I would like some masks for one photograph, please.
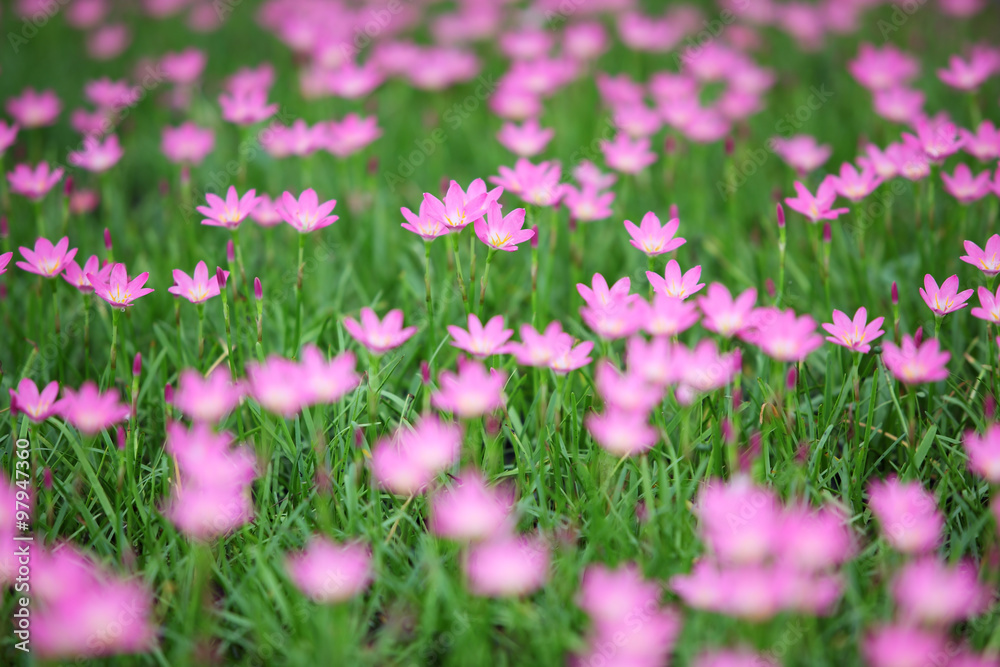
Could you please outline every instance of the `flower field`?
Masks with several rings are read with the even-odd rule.
[[[1000,6],[987,0],[723,0],[685,3],[630,0],[17,0],[0,7],[0,163],[0,615],[0,664],[663,667],[1000,667],[1000,229]]]

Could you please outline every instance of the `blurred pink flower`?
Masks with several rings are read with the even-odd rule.
[[[17,164],[12,172],[8,172],[7,176],[12,192],[36,201],[42,199],[62,178],[65,170],[61,167],[51,170],[47,162],[42,162],[31,168],[26,164]]]
[[[344,318],[344,325],[350,335],[368,349],[371,353],[381,355],[404,344],[416,331],[416,327],[403,327],[403,311],[398,309],[391,310],[381,321],[371,308],[366,307],[361,309],[360,318],[360,323],[352,318],[348,317]]]
[[[11,410],[11,415],[26,414],[32,422],[39,423],[43,422],[52,416],[58,414],[60,406],[56,400],[60,384],[56,381],[49,382],[40,393],[33,379],[24,377],[19,381],[16,391],[10,388]]]
[[[62,103],[53,90],[45,90],[38,92],[30,87],[23,90],[20,96],[12,97],[7,99],[6,110],[21,127],[29,129],[53,125],[58,117],[62,109]]]
[[[63,397],[59,404],[59,414],[86,436],[92,436],[128,418],[131,412],[130,407],[120,403],[118,391],[113,388],[102,394],[95,383],[87,380],[77,392],[67,387],[63,387]]]
[[[494,316],[484,326],[476,315],[468,314],[468,331],[453,325],[447,325],[447,330],[453,339],[452,345],[477,357],[484,358],[491,355],[505,352],[505,344],[513,334],[513,330],[504,328],[504,317],[500,315]]]
[[[919,482],[903,482],[894,477],[883,481],[875,480],[869,484],[869,507],[882,526],[882,534],[893,548],[906,554],[917,554],[926,553],[934,549],[939,542],[944,523],[944,518],[938,508],[934,496],[924,489]]]
[[[488,373],[483,365],[475,361],[459,362],[457,373],[443,371],[439,377],[439,390],[432,395],[432,404],[440,410],[453,413],[464,419],[476,418],[500,408],[502,404],[502,391],[507,379],[504,373],[491,369]]]
[[[220,422],[238,406],[244,392],[243,385],[233,381],[230,372],[222,365],[206,377],[194,369],[186,369],[180,373],[178,384],[173,400],[173,406],[195,422],[216,423]]]
[[[229,186],[225,200],[213,193],[206,193],[206,200],[209,206],[199,206],[195,209],[206,217],[200,223],[207,226],[220,226],[229,229],[236,229],[240,224],[253,210],[257,205],[259,200],[254,189],[249,190],[241,198],[237,193],[235,186]]]
[[[701,265],[696,266],[685,272],[681,270],[680,266],[676,260],[669,260],[666,265],[663,278],[650,271],[646,271],[647,278],[653,287],[655,292],[674,298],[685,299],[700,291],[705,285],[698,282],[701,274]]]
[[[304,551],[286,556],[285,566],[289,576],[302,593],[318,603],[331,604],[343,602],[359,595],[368,587],[373,578],[370,549],[360,544],[341,544],[330,541],[327,537],[313,535],[310,539]]]
[[[512,536],[500,536],[495,539],[472,546],[464,563],[464,568],[470,590],[475,595],[486,597],[514,597],[526,595],[540,588],[548,578],[548,569],[550,557],[548,548],[542,537]]]
[[[308,233],[330,226],[338,220],[339,216],[331,214],[336,205],[336,200],[330,200],[320,204],[316,191],[310,188],[303,191],[297,200],[290,192],[283,192],[281,206],[278,211],[282,218],[301,234]]]
[[[512,526],[509,518],[513,509],[514,498],[510,489],[506,487],[489,487],[477,470],[465,469],[456,477],[452,486],[444,487],[434,492],[430,500],[430,530],[437,536],[457,541],[470,542],[487,540],[502,532],[507,532]]]
[[[883,361],[888,369],[896,379],[905,384],[920,384],[945,380],[948,376],[947,364],[951,356],[949,352],[941,350],[939,341],[934,338],[923,340],[919,347],[909,335],[903,335],[900,347],[889,341],[883,342]]]

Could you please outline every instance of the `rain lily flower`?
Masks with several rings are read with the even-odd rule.
[[[828,177],[820,185],[815,196],[800,182],[796,181],[794,185],[798,196],[794,198],[786,198],[785,202],[789,207],[805,216],[814,224],[820,220],[835,220],[842,214],[846,213],[850,210],[846,208],[831,208],[838,194],[833,180]]]
[[[343,158],[358,152],[376,140],[382,135],[382,130],[377,126],[378,119],[373,116],[364,118],[354,113],[348,113],[342,121],[333,120],[328,122],[326,127],[324,148],[335,156]]]
[[[990,120],[983,120],[975,132],[959,127],[959,134],[963,144],[963,150],[981,161],[992,161],[1000,157],[1000,132]]]
[[[926,178],[930,173],[930,167],[931,161],[920,146],[909,143],[897,143],[889,145],[883,155],[893,163],[896,173],[911,181],[915,182]]]
[[[202,73],[207,60],[206,53],[193,47],[180,52],[164,54],[160,60],[159,64],[164,77],[173,83],[184,85],[194,83]]]
[[[935,339],[926,339],[918,346],[910,336],[903,335],[900,347],[887,340],[883,345],[883,360],[889,370],[897,380],[906,384],[919,384],[944,380],[948,375],[947,364],[951,356],[949,352],[940,350],[940,342]]]
[[[129,106],[131,102],[137,91],[126,81],[114,81],[107,77],[87,82],[84,86],[84,94],[87,99],[102,111],[113,111],[120,107]]]
[[[168,292],[188,300],[193,304],[200,304],[205,302],[209,299],[220,295],[220,287],[217,275],[213,273],[210,278],[205,261],[200,261],[196,266],[193,277],[178,269],[173,270],[175,285],[168,288]],[[223,276],[228,277],[229,271],[222,271]]]
[[[188,485],[183,482],[175,488],[162,513],[188,538],[201,542],[209,542],[230,533],[252,521],[254,516],[254,509],[248,486],[239,485],[211,486]]]
[[[339,544],[321,536],[313,536],[304,551],[286,557],[285,566],[289,576],[301,592],[316,602],[324,604],[339,603],[360,595],[372,581],[371,551],[361,544]]]
[[[435,492],[430,499],[430,530],[439,537],[464,542],[474,542],[486,540],[509,528],[509,518],[513,508],[513,494],[505,487],[490,488],[477,470],[466,469],[456,478],[453,486],[443,488]]]
[[[876,146],[872,144],[867,144],[865,148],[866,154],[857,159],[858,165],[863,169],[871,169],[883,182],[895,178],[899,172],[896,162],[888,154],[888,149],[884,153]]]
[[[153,292],[153,288],[143,288],[148,279],[148,271],[140,274],[131,280],[128,278],[125,265],[117,262],[112,269],[106,282],[98,275],[93,273],[86,275],[97,295],[112,306],[124,308],[133,305],[135,300]]]
[[[13,171],[8,173],[7,176],[12,192],[36,201],[41,199],[63,178],[64,170],[61,166],[52,170],[46,162],[41,162],[32,168],[25,164],[19,164],[15,166]]]
[[[701,653],[695,657],[692,667],[778,667],[777,663],[762,654],[758,654],[748,650],[715,650]]]
[[[880,625],[870,630],[864,641],[863,652],[865,662],[872,667],[924,667],[930,656],[947,655],[945,639],[941,633],[906,624],[898,625]]]
[[[310,188],[303,191],[297,200],[290,192],[284,192],[282,196],[282,205],[278,212],[283,219],[301,234],[309,233],[330,226],[340,218],[336,215],[330,215],[336,205],[336,200],[329,200],[320,205],[316,191]]]
[[[921,91],[901,85],[886,89],[875,91],[873,97],[873,105],[875,112],[880,116],[895,123],[912,124],[922,114],[925,101],[925,94]]]
[[[545,162],[535,165],[525,158],[518,158],[513,170],[505,166],[498,167],[499,176],[490,177],[490,181],[500,186],[529,203],[539,206],[551,206],[559,202],[562,191],[559,181],[561,177],[561,166],[555,162]]]
[[[253,363],[247,364],[247,376],[248,382],[247,393],[269,412],[286,417],[293,417],[309,404],[312,397],[309,386],[305,383],[301,367],[293,361],[272,354],[263,364]]]
[[[707,329],[728,338],[738,334],[750,324],[750,316],[753,311],[757,296],[757,290],[750,287],[734,299],[726,287],[718,283],[712,283],[708,288],[706,295],[698,298],[698,305],[704,315],[703,326]]]
[[[429,207],[426,198],[421,202],[417,216],[406,207],[401,207],[400,211],[407,222],[401,223],[401,227],[418,235],[426,241],[431,241],[438,237],[449,233],[450,228],[443,224],[438,217],[431,217],[428,212]]]
[[[644,412],[633,412],[610,407],[604,414],[592,413],[585,418],[585,427],[599,445],[616,457],[627,456],[635,456],[643,453],[655,446],[659,439],[659,432],[648,424],[648,420]]]
[[[874,168],[869,164],[863,165],[860,174],[853,164],[843,163],[841,168],[839,177],[831,177],[831,181],[837,193],[853,202],[858,202],[868,196],[881,184],[882,180],[875,172]]]
[[[204,488],[217,487],[246,487],[256,476],[256,457],[248,446],[231,447],[235,437],[228,431],[217,432],[207,423],[197,422],[189,428],[178,422],[172,422],[167,427],[167,439],[164,450],[174,458],[180,471],[183,484],[189,487],[193,485]]]
[[[554,320],[546,328],[544,332],[540,333],[528,324],[522,325],[519,331],[522,342],[513,342],[506,345],[506,353],[512,354],[520,365],[535,367],[545,367],[549,365],[558,350],[566,345],[572,346],[573,338],[570,334],[563,332],[560,322]]]
[[[619,305],[633,302],[638,296],[630,294],[630,279],[627,277],[619,279],[613,286],[609,287],[604,276],[596,272],[592,279],[592,287],[577,283],[577,290],[587,305],[591,308],[597,310],[604,310],[613,308]]]
[[[934,549],[939,540],[944,520],[933,495],[924,489],[919,482],[903,482],[894,477],[883,481],[873,481],[869,489],[869,506],[881,525],[883,535],[894,548],[904,553],[913,554],[925,553]]]
[[[588,186],[592,186],[597,190],[604,190],[612,187],[617,180],[617,175],[613,173],[602,173],[598,167],[588,160],[583,160],[573,171],[573,176],[581,185]]]
[[[918,559],[907,562],[897,574],[892,584],[892,592],[897,606],[906,618],[922,625],[933,627],[946,627],[975,616],[985,610],[991,599],[990,591],[979,582],[976,565],[968,561],[961,561],[955,566],[949,566],[931,556],[925,556]]]
[[[861,44],[857,58],[848,63],[848,70],[855,79],[868,89],[873,91],[887,88],[910,81],[919,74],[919,61],[912,55],[902,52],[894,44],[887,44],[880,48],[870,44]]]
[[[634,365],[630,365],[628,372],[622,373],[608,360],[603,360],[598,363],[595,375],[595,386],[599,395],[609,407],[625,412],[640,413],[646,413],[662,401],[662,392],[660,388],[647,382],[644,375],[634,369]]]
[[[613,215],[611,205],[616,195],[612,192],[600,192],[594,185],[585,184],[580,190],[569,184],[563,184],[562,189],[561,203],[566,206],[570,213],[572,220],[576,222],[591,222],[605,219]]]
[[[984,81],[994,74],[996,70],[994,63],[990,59],[983,57],[977,57],[974,53],[968,62],[955,54],[949,58],[949,67],[937,70],[938,78],[950,87],[964,91],[972,91],[978,89]]]
[[[632,140],[625,132],[619,132],[612,141],[601,140],[601,149],[605,157],[605,161],[609,167],[621,173],[630,174],[636,174],[657,161],[657,154],[650,150],[650,140],[644,137]]]
[[[301,362],[302,380],[307,386],[310,404],[334,404],[360,384],[360,378],[355,371],[356,361],[354,353],[349,351],[336,356],[328,361],[321,351],[315,345],[309,344],[302,349]]]
[[[259,88],[253,89],[242,89],[220,94],[218,101],[222,109],[222,116],[224,120],[239,125],[251,125],[271,117],[279,109],[277,104],[267,105],[267,90]]]
[[[0,156],[1,158],[15,141],[20,127],[16,124],[17,123],[9,125],[4,121],[0,120]]]
[[[6,271],[10,261],[13,256],[13,252],[8,252],[0,254],[0,275],[3,275]]]
[[[491,355],[505,352],[505,344],[513,334],[513,330],[504,328],[504,318],[501,314],[491,318],[484,327],[479,318],[473,314],[468,314],[468,331],[454,325],[450,325],[446,328],[453,339],[452,344],[456,348],[464,350],[477,357],[484,358]]]
[[[433,415],[423,417],[411,428],[400,426],[391,438],[382,438],[374,447],[372,457],[372,472],[379,484],[399,495],[412,495],[420,491],[438,474],[453,466],[459,458],[462,439],[462,428],[457,424],[445,422]]]
[[[827,571],[848,561],[854,555],[854,543],[847,519],[841,511],[830,507],[814,508],[804,504],[785,507],[780,523],[779,533],[782,538],[774,542],[776,561],[806,572],[818,572]]]
[[[639,227],[627,219],[623,223],[631,238],[630,243],[635,247],[651,257],[673,251],[681,246],[687,241],[683,238],[674,238],[679,227],[679,219],[673,218],[661,227],[659,218],[652,212],[647,212],[644,216]]]
[[[40,423],[59,412],[60,407],[56,400],[60,384],[56,381],[50,382],[40,393],[34,381],[29,378],[22,378],[18,385],[17,390],[10,389],[11,409],[11,414],[26,414],[30,420],[36,423]]]
[[[41,237],[36,240],[33,250],[23,247],[18,248],[25,261],[16,262],[16,266],[26,271],[50,278],[58,275],[65,270],[76,255],[77,248],[69,249],[68,237],[64,237],[54,246],[48,239]]]
[[[796,316],[792,310],[781,311],[774,308],[758,308],[754,312],[748,325],[741,334],[743,339],[756,345],[768,356],[779,361],[803,361],[808,354],[822,346],[823,338],[815,332],[816,321],[809,315]]]
[[[941,175],[945,190],[963,204],[968,204],[982,198],[991,192],[991,173],[987,170],[973,177],[970,168],[964,164],[958,164],[952,176],[942,170]]]
[[[985,320],[992,323],[1000,323],[1000,287],[995,295],[991,293],[989,289],[980,286],[977,292],[980,303],[980,307],[971,309],[970,314],[974,317]]]
[[[641,327],[644,331],[653,336],[676,336],[685,331],[696,323],[699,318],[698,310],[694,303],[666,295],[658,291],[654,296],[652,304],[648,304],[644,310],[644,319]],[[637,300],[637,304],[646,302]]]
[[[196,210],[206,217],[200,223],[207,226],[220,226],[229,229],[237,229],[240,224],[253,210],[259,202],[255,189],[248,190],[241,198],[237,193],[235,186],[229,186],[225,200],[213,193],[206,193],[206,200],[209,206],[198,206]]]
[[[944,281],[939,288],[935,280],[930,274],[925,274],[924,287],[919,289],[920,294],[927,305],[936,315],[940,317],[965,307],[967,301],[975,290],[969,289],[959,292],[959,280],[957,275],[953,275]]]
[[[181,372],[173,400],[174,407],[196,422],[213,424],[221,421],[238,406],[243,394],[243,385],[234,382],[229,371],[223,365],[205,377],[195,369],[186,369]]]
[[[344,325],[350,335],[374,354],[379,355],[403,345],[416,331],[416,327],[403,327],[403,311],[398,309],[391,310],[381,321],[371,308],[366,307],[361,309],[360,318],[360,323],[352,318],[348,317],[344,318]]]
[[[497,135],[497,140],[506,148],[518,156],[526,158],[534,156],[543,151],[554,135],[554,130],[550,128],[541,128],[535,117],[526,120],[519,128],[516,124],[509,122],[504,123]]]
[[[826,337],[827,341],[847,348],[853,351],[864,353],[870,352],[871,342],[883,335],[884,331],[880,328],[884,320],[884,317],[878,317],[867,323],[867,310],[863,307],[857,310],[853,320],[843,312],[835,309],[832,315],[833,323],[823,323],[823,327],[830,335]]]
[[[541,537],[510,536],[502,535],[488,541],[472,546],[464,563],[464,568],[470,590],[475,595],[486,597],[514,597],[528,594],[540,588],[548,578],[549,550]]]
[[[464,419],[477,418],[502,406],[502,390],[506,382],[506,375],[492,368],[489,373],[481,363],[473,361],[463,361],[459,363],[457,374],[444,370],[439,377],[439,391],[432,395],[432,404],[440,410],[453,413]]]
[[[113,134],[107,137],[102,141],[95,136],[86,136],[83,140],[83,150],[70,152],[67,160],[74,165],[96,173],[101,173],[108,170],[118,163],[124,153],[117,136]]]
[[[587,306],[580,309],[580,314],[585,324],[602,338],[606,340],[614,340],[632,335],[646,322],[646,312],[649,307],[644,307],[644,303],[638,295],[631,295],[629,299],[614,303],[606,307]]]
[[[59,414],[85,435],[92,436],[128,418],[131,413],[130,407],[119,402],[118,390],[110,389],[102,394],[95,383],[87,381],[77,391],[64,387],[63,398],[59,403]]]
[[[255,207],[250,211],[250,217],[262,227],[273,227],[283,222],[280,213],[280,202],[276,200],[272,200],[270,196],[266,194],[261,194]]]
[[[962,141],[958,134],[958,127],[943,114],[933,118],[921,117],[913,124],[917,134],[903,133],[904,143],[914,149],[920,149],[931,161],[939,162],[958,151],[962,146]]]
[[[53,125],[61,112],[62,104],[53,90],[45,90],[38,92],[31,88],[26,88],[19,97],[8,98],[6,105],[6,110],[22,128],[29,129]]]
[[[86,275],[92,273],[99,276],[102,280],[107,281],[113,266],[109,263],[101,267],[100,261],[96,255],[92,255],[81,268],[76,261],[72,261],[67,264],[61,276],[82,293],[87,294],[93,293],[94,289]]]
[[[592,361],[590,354],[595,344],[591,341],[585,341],[575,345],[573,341],[564,336],[556,345],[548,367],[557,375],[565,375],[574,370],[585,367]]]
[[[451,230],[459,231],[469,224],[475,223],[485,215],[490,204],[498,200],[503,191],[502,187],[487,192],[485,182],[481,179],[475,179],[465,192],[457,182],[451,181],[443,202],[429,193],[425,193],[421,208],[423,212],[425,204],[428,218],[441,224]]]
[[[772,150],[790,166],[795,169],[800,176],[805,176],[823,165],[829,158],[832,153],[832,147],[828,145],[819,145],[815,138],[809,135],[796,135],[787,139],[780,137],[775,137],[772,141]]]
[[[700,291],[704,287],[704,283],[699,283],[701,272],[700,264],[683,273],[676,260],[669,260],[665,268],[664,276],[662,277],[650,271],[646,271],[646,276],[656,292],[674,298],[685,299]]]
[[[1000,425],[992,423],[981,437],[973,431],[966,432],[962,443],[968,455],[970,470],[993,484],[1000,484]]]
[[[525,217],[525,212],[524,208],[515,209],[504,217],[499,202],[493,201],[489,205],[485,218],[481,218],[474,223],[474,230],[478,238],[492,249],[513,252],[517,250],[518,244],[528,241],[534,236],[534,231],[530,229],[523,229]]]
[[[177,127],[164,126],[162,134],[161,149],[167,159],[172,162],[193,165],[201,164],[207,154],[211,152],[215,143],[215,135],[213,130],[209,128],[202,128],[191,122],[186,122]]]

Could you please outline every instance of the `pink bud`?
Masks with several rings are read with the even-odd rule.
[[[166,198],[170,195],[170,188],[169,183],[166,179],[162,179],[159,183],[158,190],[161,197]]]
[[[796,458],[798,462],[805,464],[808,462],[811,449],[811,444],[808,442],[801,442],[796,452]]]
[[[255,298],[259,301],[263,298],[262,286],[259,277],[255,277],[254,282],[254,294]]]
[[[117,429],[117,446],[119,450],[125,450],[127,443],[126,435],[125,431],[123,427],[119,426]]]
[[[720,428],[724,442],[731,445],[734,441],[735,433],[732,422],[727,417],[721,421]]]
[[[141,373],[142,369],[142,357],[141,353],[136,353],[133,364],[132,371],[134,377],[138,377]]]
[[[776,294],[776,291],[774,282],[771,278],[767,278],[765,282],[765,288],[769,298],[774,299]]]
[[[923,328],[921,325],[916,331],[913,338],[915,346],[919,347],[922,343],[923,337]]]
[[[533,235],[530,240],[530,247],[534,249],[538,248],[539,242],[539,231],[537,225],[533,225],[532,229]]]
[[[640,501],[636,503],[635,514],[636,512],[636,518],[639,522],[644,523],[648,520],[649,514],[647,506],[644,501]]]
[[[743,401],[742,390],[741,388],[737,388],[733,389],[732,402],[735,412],[741,405]]]
[[[832,233],[830,222],[825,222],[823,230],[823,242],[827,243],[831,243]]]
[[[779,201],[776,206],[778,228],[784,228],[786,224],[784,210],[782,205]]]
[[[164,388],[164,401],[168,404],[172,404],[173,400],[174,390],[171,384],[167,383]]]
[[[110,232],[108,228],[105,228],[104,233],[104,242],[106,250],[109,252],[112,250],[112,241]]]
[[[226,252],[227,262],[231,264],[235,259],[235,249],[233,241],[230,239],[227,243],[227,248]]]
[[[492,415],[486,415],[484,419],[484,425],[487,435],[494,436],[499,432],[501,424],[498,418]]]
[[[786,376],[786,387],[788,391],[792,391],[795,389],[797,382],[797,367],[793,365],[790,367]]]
[[[891,287],[891,297],[892,305],[898,305],[899,301],[898,287],[896,282],[894,281]]]
[[[7,238],[9,235],[9,228],[8,221],[6,216],[0,216],[0,238]]]
[[[669,219],[679,219],[679,211],[677,203],[671,203],[669,211]]]
[[[430,384],[431,380],[431,376],[429,364],[426,360],[422,360],[420,366],[421,382],[426,386]]]
[[[669,154],[675,152],[676,148],[676,139],[672,136],[667,136],[664,142],[664,153]]]
[[[442,175],[439,186],[441,192],[445,192],[449,189],[450,185],[450,180],[446,175]]]
[[[216,275],[219,286],[221,290],[226,288],[226,283],[227,277],[226,273],[222,268],[217,266],[217,270]]]
[[[367,171],[369,175],[373,176],[378,173],[379,164],[379,160],[377,156],[372,156],[367,163]]]
[[[182,185],[187,185],[190,181],[190,171],[189,166],[185,165],[181,167],[180,180]]]
[[[53,479],[51,470],[49,467],[45,467],[43,471],[43,485],[46,490],[51,490],[53,487]]]
[[[72,195],[74,186],[73,180],[72,176],[68,176],[64,182],[64,189],[63,187],[64,196],[68,197]]]
[[[725,138],[724,146],[725,154],[730,156],[734,151],[735,145],[734,140],[730,135]]]
[[[578,224],[576,219],[571,213],[568,221],[568,225],[570,232],[574,232],[578,229]]]
[[[354,434],[354,443],[355,447],[359,448],[363,447],[365,438],[364,437],[364,431],[360,428],[356,428]]]

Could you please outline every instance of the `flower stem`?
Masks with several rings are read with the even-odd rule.
[[[538,324],[538,303],[537,284],[539,257],[537,243],[531,244],[531,293],[532,315],[531,323],[532,327],[537,328]]]
[[[204,331],[205,307],[203,303],[197,304],[198,320],[198,357],[199,363],[204,359]]]
[[[432,293],[431,280],[431,241],[425,241],[425,273],[424,278],[425,282],[426,306],[429,326],[427,359],[429,363],[433,355],[436,342],[436,336]]]
[[[648,255],[647,270],[651,273],[655,273],[655,263],[653,255]],[[648,298],[651,303],[654,297],[654,290],[652,282],[650,282],[648,292]]]
[[[85,360],[85,378],[90,379],[90,310],[92,298],[90,294],[85,294],[83,298],[84,306],[84,338]]]
[[[236,378],[236,368],[231,333],[230,317],[228,299],[228,289],[223,289],[221,293],[226,332],[227,350],[227,355],[229,359],[229,365],[232,377]]]
[[[304,268],[304,259],[305,235],[300,233],[299,237],[298,258],[298,269],[296,287],[296,318],[293,354],[297,354],[300,346],[303,311],[302,296],[302,292]]]
[[[478,241],[478,237],[474,234],[470,234],[470,260],[469,283],[469,293],[474,295],[477,265],[476,264],[476,245]],[[480,302],[480,311],[483,305]],[[474,301],[471,305],[475,307]]]
[[[110,354],[109,371],[108,380],[105,384],[105,388],[113,384],[116,372],[117,348],[118,330],[121,310],[113,307],[112,312],[112,337]]]
[[[374,446],[375,439],[377,435],[377,430],[376,426],[377,418],[377,409],[379,400],[378,391],[378,375],[380,367],[381,356],[373,353],[369,353],[368,392],[368,406],[369,428],[368,438],[369,442],[369,446]]]
[[[496,250],[491,247],[488,252],[484,273],[482,278],[479,302],[479,312],[482,313],[485,299],[486,290],[490,267]]]
[[[467,316],[470,311],[470,306],[460,262],[458,233],[450,234],[452,241],[452,253],[460,292],[466,311]]]

